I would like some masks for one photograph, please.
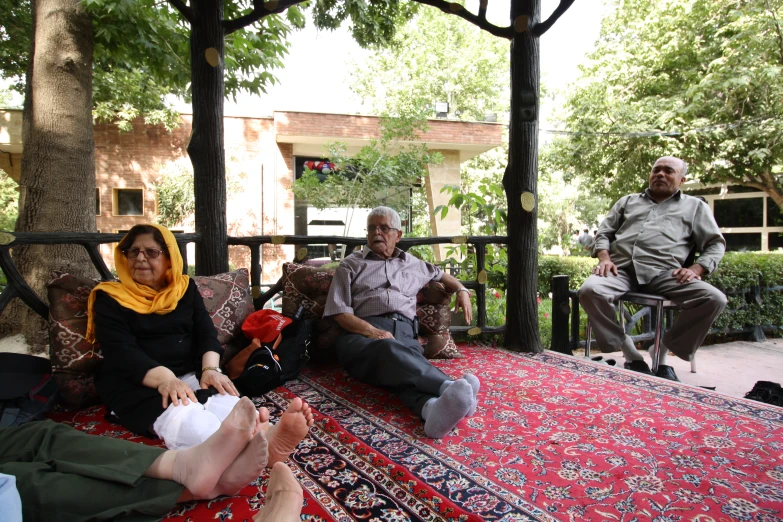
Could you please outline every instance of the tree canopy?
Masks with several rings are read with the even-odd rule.
[[[177,115],[166,98],[172,96],[189,100],[191,80],[189,26],[169,3],[150,0],[82,0],[92,18],[94,37],[93,98],[94,115],[98,121],[113,121],[124,129],[129,128],[130,120],[143,114],[149,123],[164,123],[169,129],[176,123]],[[287,38],[292,29],[303,27],[304,17],[300,9],[294,5],[282,15],[266,16],[245,29],[235,31],[226,36],[225,73],[225,94],[234,97],[241,91],[259,94],[276,81],[271,71],[281,67],[288,48]],[[14,89],[23,94],[32,33],[30,0],[0,0],[0,9],[5,14],[0,21],[0,76],[14,81]],[[252,1],[225,2],[226,18],[238,18],[253,8]]]
[[[614,12],[604,19],[601,36],[589,64],[582,68],[582,77],[567,96],[564,123],[569,135],[554,141],[551,152],[552,166],[563,169],[567,175],[585,174],[597,192],[614,198],[646,186],[649,169],[659,155],[678,155],[690,163],[689,176],[706,183],[717,182],[744,185],[768,192],[778,205],[783,205],[783,102],[783,33],[779,22],[783,12],[781,0],[614,0]]]
[[[509,105],[508,41],[496,37],[465,21],[433,9],[421,9],[416,16],[399,30],[391,45],[378,51],[367,63],[354,69],[352,89],[377,113],[403,114],[424,110],[434,116],[434,102],[448,102],[450,114],[464,120],[482,121],[486,112],[507,113]]]

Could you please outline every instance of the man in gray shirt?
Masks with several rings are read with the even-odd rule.
[[[342,261],[335,272],[323,316],[332,316],[345,331],[336,344],[338,360],[349,375],[363,382],[388,388],[409,408],[425,420],[424,430],[428,437],[443,438],[461,420],[475,412],[480,382],[473,374],[465,374],[461,379],[452,380],[426,359],[413,329],[416,316],[416,295],[421,288],[431,281],[439,281],[449,292],[456,293],[456,310],[462,309],[467,325],[472,319],[470,292],[456,279],[436,267],[400,250],[396,246],[402,237],[400,216],[392,208],[378,206],[369,213],[367,220],[368,243],[361,252],[355,252]]]
[[[614,304],[621,295],[629,291],[638,291],[661,295],[680,304],[682,309],[672,327],[663,336],[657,376],[678,381],[673,368],[665,364],[668,350],[687,361],[703,341],[710,327],[727,303],[726,295],[700,279],[715,270],[725,251],[725,241],[708,205],[700,199],[683,194],[680,189],[687,172],[687,164],[677,157],[661,157],[655,163],[650,174],[649,187],[644,192],[623,197],[613,207],[599,228],[592,251],[599,263],[579,290],[579,299],[593,326],[599,347],[605,352],[622,350],[626,360],[624,367],[651,375],[650,369],[616,320]],[[693,249],[701,254],[695,263],[685,266]]]

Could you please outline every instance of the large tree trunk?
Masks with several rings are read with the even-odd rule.
[[[95,232],[95,187],[92,97],[93,38],[91,17],[84,11],[80,0],[33,0],[32,5],[33,31],[31,57],[26,79],[26,93],[23,112],[23,150],[20,189],[20,208],[16,231]],[[92,273],[93,269],[85,250],[75,246],[38,246],[13,249],[13,257],[26,281],[45,299],[45,284],[52,270],[58,269],[80,274]],[[36,314],[17,300],[3,315],[5,333],[12,333],[22,327],[34,349],[40,350],[47,340],[39,334],[43,323]]]
[[[196,249],[196,270],[198,275],[209,275],[228,271],[225,163],[223,120],[224,85],[223,70],[224,44],[224,31],[222,26],[223,0],[193,0],[192,4],[193,16],[190,41],[191,53],[193,123],[191,139],[187,149],[194,169],[195,223],[196,232],[201,235],[201,240]]]
[[[537,289],[537,190],[539,85],[540,81],[538,40],[529,29],[540,20],[540,0],[511,0],[511,20],[514,27],[514,35],[511,45],[511,101],[509,147],[509,159],[503,180],[508,203],[508,230],[507,323],[505,346],[510,349],[541,353],[542,349],[538,330]],[[522,204],[523,197],[533,204],[526,210]]]

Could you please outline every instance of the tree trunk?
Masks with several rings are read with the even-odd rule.
[[[193,14],[190,41],[191,53],[193,125],[188,151],[194,171],[195,221],[196,232],[202,236],[196,248],[196,274],[209,275],[228,271],[225,162],[223,119],[224,85],[223,69],[224,45],[224,31],[222,26],[223,0],[193,0],[192,4]]]
[[[542,351],[538,328],[537,283],[538,279],[537,260],[538,244],[536,223],[537,217],[538,120],[540,75],[538,39],[529,31],[540,19],[540,0],[511,0],[511,21],[514,28],[514,36],[511,43],[511,100],[509,150],[509,159],[503,180],[508,203],[508,229],[507,326],[505,346],[510,349],[537,353]],[[523,208],[523,198],[532,203],[528,209]]]
[[[31,57],[26,77],[26,92],[23,111],[23,150],[20,189],[20,208],[16,231],[91,232],[96,231],[95,212],[95,186],[92,98],[93,35],[91,17],[83,9],[81,0],[33,0],[32,5],[33,31]],[[82,275],[94,273],[86,250],[77,246],[32,246],[13,249],[13,256],[23,278],[46,300],[45,286],[52,270],[63,270]],[[39,332],[43,323],[34,312],[17,300],[3,315],[3,333],[19,332],[20,325],[36,351],[49,340]]]

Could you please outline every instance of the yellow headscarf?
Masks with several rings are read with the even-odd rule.
[[[121,242],[116,245],[114,253],[115,266],[120,282],[103,282],[94,287],[88,299],[88,320],[86,338],[91,344],[95,339],[94,312],[93,308],[97,291],[103,291],[113,298],[122,306],[141,314],[167,314],[174,310],[187,289],[189,282],[189,276],[182,274],[183,266],[183,260],[173,234],[165,227],[154,224],[149,224],[162,233],[171,263],[171,268],[167,270],[165,277],[168,285],[158,292],[147,286],[136,283],[132,278],[129,270],[127,257],[120,249]]]

